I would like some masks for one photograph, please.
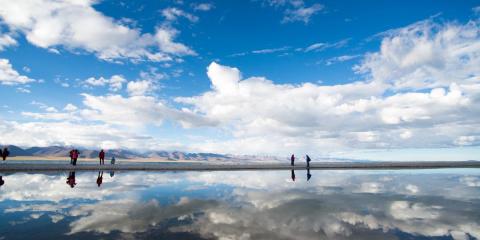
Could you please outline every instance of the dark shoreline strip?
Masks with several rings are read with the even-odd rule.
[[[146,163],[107,165],[102,165],[86,164],[74,166],[67,164],[52,164],[20,163],[4,163],[0,165],[0,172],[20,172],[43,171],[94,171],[103,170],[107,171],[111,170],[116,171],[204,171],[257,170],[289,170],[293,169],[298,170],[307,169],[304,164],[293,167],[287,164],[276,163],[254,164],[201,164],[179,163],[172,164],[152,163]],[[335,162],[312,163],[309,169],[338,169],[349,170],[364,169],[368,170],[381,169],[417,169],[440,168],[480,168],[480,161],[440,161],[430,162],[425,162]]]

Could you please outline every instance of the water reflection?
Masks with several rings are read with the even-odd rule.
[[[69,177],[68,175],[66,183],[72,188],[74,188],[74,187],[76,184],[75,175],[75,171],[70,171],[69,173]]]
[[[3,179],[3,176],[0,176],[0,186],[3,186],[5,182]]]
[[[358,239],[439,238],[470,239],[480,238],[480,170],[358,171],[314,171],[307,168],[307,176],[300,174],[294,185],[295,171],[291,170],[291,177],[280,171],[232,172],[181,172],[177,173],[135,172],[122,172],[113,178],[103,178],[103,173],[88,172],[70,173],[65,187],[64,178],[61,174],[28,174],[22,173],[7,175],[10,183],[0,188],[0,219],[4,224],[0,224],[0,238],[14,239],[34,233],[39,238],[93,238],[116,239],[120,238],[143,239],[159,238],[166,239]],[[107,183],[100,188],[91,182],[94,177],[100,178]],[[321,178],[312,178],[312,173],[321,174]],[[50,231],[43,231],[47,225]]]
[[[292,181],[295,181],[296,176],[295,175],[294,169],[292,169],[291,172],[291,177]]]
[[[103,181],[103,171],[99,171],[98,176],[96,182],[98,186],[99,187],[100,187]]]

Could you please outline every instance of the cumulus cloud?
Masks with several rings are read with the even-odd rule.
[[[127,89],[128,93],[132,96],[141,96],[146,94],[153,89],[151,88],[153,87],[151,82],[146,80],[141,80],[143,81],[132,81],[127,84]]]
[[[15,70],[9,60],[0,58],[0,83],[3,85],[13,85],[26,84],[32,82],[34,82],[34,80],[26,76],[22,75]]]
[[[451,83],[474,84],[480,83],[480,69],[476,66],[480,66],[480,33],[478,21],[470,21],[464,25],[449,23],[442,25],[426,20],[406,27],[385,32],[380,47],[380,51],[367,54],[362,63],[354,69],[359,73],[363,73],[374,81],[392,84],[394,89],[419,89],[441,87],[448,87]]]
[[[142,33],[140,29],[129,27],[121,22],[109,17],[94,9],[93,5],[98,1],[87,0],[73,1],[57,1],[37,0],[31,1],[27,0],[15,1],[1,0],[2,10],[0,14],[1,21],[13,31],[23,33],[28,41],[36,46],[47,49],[54,49],[61,46],[68,50],[80,49],[94,54],[100,59],[112,61],[127,59],[134,61],[146,60],[153,61],[167,61],[172,59],[168,54],[183,55],[191,55],[193,51],[186,51],[187,47],[182,44],[173,42],[174,37],[171,33],[169,37],[159,38],[158,35],[165,35],[164,30],[160,29],[156,34]],[[168,53],[162,50],[164,45],[182,45],[185,49],[172,48]],[[175,53],[176,49],[181,50]]]
[[[84,82],[86,85],[98,87],[99,86],[103,86],[108,85],[111,91],[118,91],[122,89],[123,83],[127,81],[126,80],[123,76],[119,75],[114,75],[109,78],[106,78],[102,77],[98,78],[91,77],[85,80]]]

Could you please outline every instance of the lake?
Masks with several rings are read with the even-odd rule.
[[[342,170],[248,171],[124,172],[113,172],[9,173],[2,175],[3,184],[0,188],[0,239],[177,239],[437,239],[480,239],[480,169],[438,169],[434,170]]]

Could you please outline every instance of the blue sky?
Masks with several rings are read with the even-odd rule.
[[[2,99],[0,111],[0,143],[25,146],[74,145],[89,147],[180,150],[263,155],[281,155],[293,152],[311,152],[320,156],[359,156],[366,152],[406,150],[412,153],[445,149],[468,158],[478,152],[477,146],[480,142],[478,98],[480,82],[480,41],[479,25],[480,3],[476,1],[440,1],[386,2],[274,0],[236,1],[96,1],[84,0],[46,1],[0,1],[0,95]]]

